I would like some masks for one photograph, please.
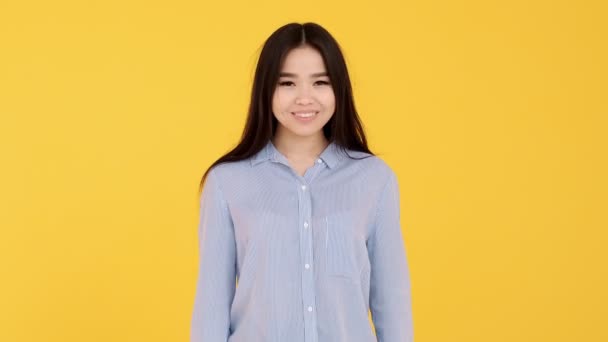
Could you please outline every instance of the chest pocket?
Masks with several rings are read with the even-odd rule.
[[[326,235],[325,239],[326,259],[326,269],[327,275],[348,278],[356,282],[359,282],[359,269],[357,261],[356,240],[356,232],[352,214],[343,213],[332,214],[325,217],[325,223]]]

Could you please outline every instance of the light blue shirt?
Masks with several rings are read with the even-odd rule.
[[[348,154],[362,160],[349,159],[335,143],[330,143],[302,177],[291,168],[286,157],[269,141],[261,151],[249,159],[216,165],[208,174],[201,197],[199,227],[199,270],[191,324],[191,342],[413,342],[413,333],[409,270],[400,223],[399,189],[395,173],[381,158],[349,149]],[[376,333],[375,337],[368,317],[370,309]]]

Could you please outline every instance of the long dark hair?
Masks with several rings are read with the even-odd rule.
[[[238,161],[246,159],[254,155],[262,149],[274,135],[277,125],[277,121],[272,112],[272,99],[279,77],[280,70],[287,53],[294,48],[306,45],[313,47],[322,55],[335,96],[336,107],[335,112],[323,128],[324,136],[343,150],[347,149],[364,152],[375,156],[368,148],[363,126],[357,113],[354,102],[351,84],[345,60],[338,43],[326,29],[315,23],[309,22],[304,24],[296,23],[289,23],[277,29],[264,43],[256,67],[246,123],[242,136],[237,146],[214,162],[205,172],[200,182],[199,195],[209,171],[215,166],[221,163]]]

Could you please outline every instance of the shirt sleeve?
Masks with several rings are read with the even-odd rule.
[[[213,168],[208,174],[201,196],[198,229],[199,255],[199,263],[197,284],[191,323],[190,342],[227,341],[230,334],[230,310],[235,291],[236,281],[236,249],[233,224],[228,209],[227,202],[223,196],[217,176]]]
[[[368,251],[371,265],[370,296],[370,308],[378,342],[413,342],[413,328],[409,270],[407,262],[405,247],[400,222],[400,206],[398,182],[395,174],[391,169],[388,180],[379,199],[374,230],[368,242]]]

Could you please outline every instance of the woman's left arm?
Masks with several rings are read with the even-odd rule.
[[[398,182],[394,172],[389,170],[388,180],[383,189],[378,204],[374,229],[368,243],[368,250],[371,266],[370,303],[370,308],[378,342],[413,342],[413,326],[409,271],[400,221],[400,204]]]

